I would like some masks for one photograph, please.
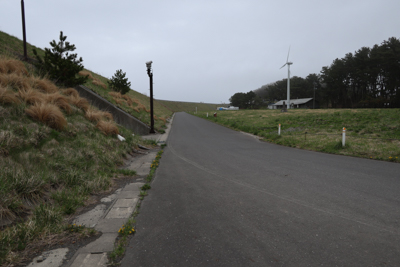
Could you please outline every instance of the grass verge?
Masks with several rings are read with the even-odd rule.
[[[198,116],[236,130],[247,132],[261,137],[265,141],[286,146],[316,151],[395,162],[400,162],[400,109],[319,109],[315,110],[309,109],[294,109],[283,113],[279,110],[255,110],[219,111],[216,118],[209,114],[207,118],[207,112],[198,112]],[[341,143],[343,126],[346,128],[346,144],[344,148]],[[281,124],[281,134],[278,135],[278,124]]]

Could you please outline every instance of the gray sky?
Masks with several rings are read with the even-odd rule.
[[[113,0],[71,0],[65,1],[43,0],[25,0],[25,10],[27,37],[28,42],[41,48],[50,47],[49,42],[58,39],[60,30],[67,36],[67,40],[76,45],[78,56],[83,57],[85,67],[110,79],[118,68],[126,72],[134,90],[149,95],[149,79],[146,73],[145,61],[153,60],[154,82],[154,94],[156,99],[214,103],[228,103],[231,96],[238,92],[246,92],[287,77],[287,68],[279,69],[286,61],[289,46],[291,46],[289,61],[293,62],[290,75],[304,77],[311,73],[319,73],[323,67],[331,64],[334,59],[344,57],[346,53],[353,52],[364,46],[371,47],[391,37],[400,38],[400,0],[215,0]],[[0,0],[0,30],[22,39],[21,12],[20,1]]]

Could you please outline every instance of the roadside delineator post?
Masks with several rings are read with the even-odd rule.
[[[343,127],[342,138],[342,146],[345,147],[345,143],[346,129],[347,128]]]
[[[281,131],[281,124],[279,124],[278,131],[278,135],[280,135]]]
[[[207,113],[207,119],[208,117],[208,111]]]

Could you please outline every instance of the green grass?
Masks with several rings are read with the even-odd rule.
[[[260,136],[266,141],[286,146],[330,153],[362,157],[396,162],[400,162],[400,109],[322,109],[318,110],[304,109],[294,109],[284,113],[279,110],[255,110],[219,111],[216,118],[212,116],[206,117],[206,112],[199,112],[198,116],[231,128]],[[346,145],[343,149],[341,144],[342,127],[346,127]],[[278,135],[278,127],[281,123],[281,135]]]

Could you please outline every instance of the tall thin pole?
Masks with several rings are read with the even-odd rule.
[[[154,119],[153,102],[153,74],[150,68],[148,71],[148,74],[150,78],[150,110],[151,122],[151,126],[150,133],[155,133],[154,126]]]
[[[288,73],[287,88],[287,109],[290,109],[290,62],[288,62]]]
[[[22,20],[23,36],[23,40],[24,54],[24,58],[26,62],[28,59],[27,55],[26,38],[25,21],[24,3],[24,2],[25,1],[21,0],[21,4]]]

